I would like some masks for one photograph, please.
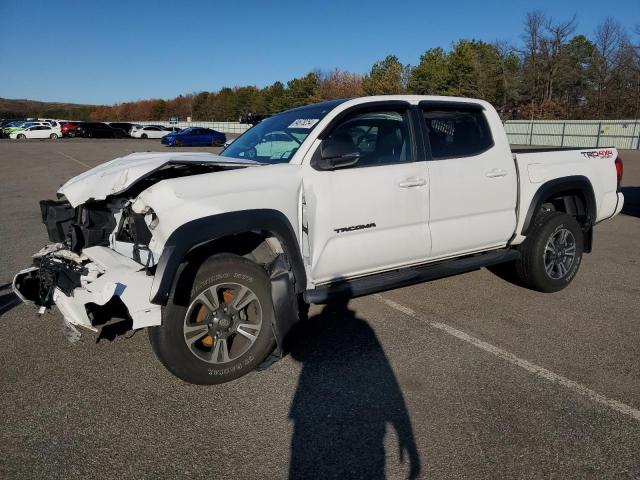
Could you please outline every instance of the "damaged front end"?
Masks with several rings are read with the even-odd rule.
[[[14,291],[23,301],[35,304],[41,314],[55,304],[63,314],[67,332],[73,340],[78,337],[78,326],[94,331],[107,325],[114,306],[120,305],[133,330],[161,324],[161,306],[150,302],[153,279],[162,244],[153,234],[159,220],[152,208],[138,201],[140,194],[159,182],[176,178],[247,167],[257,162],[223,158],[207,153],[171,153],[144,152],[129,155],[98,166],[70,180],[58,190],[59,199],[40,201],[40,211],[51,243],[33,256],[33,266],[18,273],[13,280]]]
[[[64,332],[70,340],[76,340],[80,334],[76,327],[83,327],[95,332],[107,325],[102,319],[111,317],[112,312],[103,310],[113,308],[114,302],[123,305],[125,314],[133,329],[160,324],[160,306],[149,303],[154,267],[153,256],[147,247],[152,236],[145,219],[150,223],[154,221],[154,214],[138,214],[132,211],[127,199],[112,199],[108,201],[87,203],[75,208],[65,201],[44,201],[40,203],[42,215],[51,243],[33,256],[33,266],[18,273],[13,280],[14,291],[24,301],[39,306],[39,313],[43,313],[55,304],[63,315],[65,324]]]

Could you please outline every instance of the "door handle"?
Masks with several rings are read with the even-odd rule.
[[[422,178],[409,178],[401,182],[397,185],[402,188],[408,188],[427,185],[426,184],[426,179]]]
[[[499,169],[495,169],[495,168],[486,173],[486,177],[491,178],[498,178],[506,176],[508,172],[505,170]]]

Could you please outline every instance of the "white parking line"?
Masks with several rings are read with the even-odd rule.
[[[63,156],[79,164],[88,168],[92,168],[91,166],[71,156],[59,151],[56,151],[56,153],[58,153]]]
[[[439,322],[426,320],[427,324],[431,327],[442,331],[456,338],[472,345],[540,377],[548,381],[559,384],[595,402],[608,407],[618,412],[631,417],[640,422],[640,410],[598,393],[576,382],[516,356],[508,351],[499,348],[443,323]],[[381,301],[390,307],[417,320],[426,321],[410,308],[395,302],[380,295],[374,295]]]

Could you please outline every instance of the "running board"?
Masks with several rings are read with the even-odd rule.
[[[415,267],[411,267],[349,280],[339,281],[313,289],[305,291],[303,296],[305,303],[324,304],[336,298],[353,298],[387,290],[393,289],[467,272],[481,268],[514,260],[520,257],[520,252],[512,249],[502,249]]]

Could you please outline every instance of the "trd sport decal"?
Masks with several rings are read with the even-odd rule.
[[[335,232],[339,234],[340,233],[348,232],[358,230],[366,229],[371,228],[375,228],[377,224],[373,223],[370,223],[366,224],[358,225],[346,227],[334,229]]]
[[[594,151],[588,151],[580,152],[582,155],[588,158],[609,158],[613,157],[613,150],[609,149],[600,149],[602,150]]]

